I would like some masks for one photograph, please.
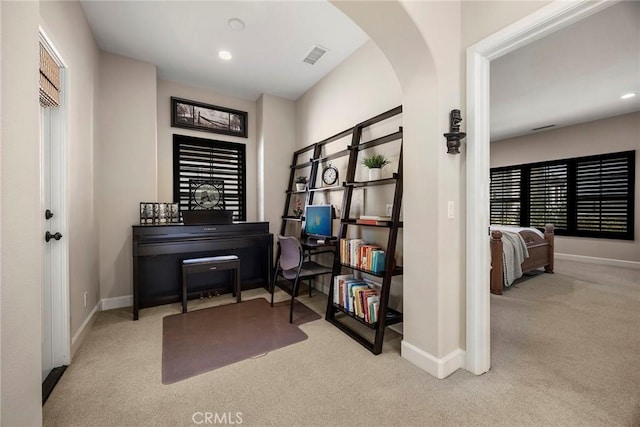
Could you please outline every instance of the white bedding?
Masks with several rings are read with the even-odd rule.
[[[528,251],[524,240],[518,231],[529,228],[494,226],[490,226],[492,231],[502,231],[503,252],[502,256],[503,266],[503,281],[504,287],[509,287],[517,279],[523,276],[521,265],[525,258],[529,257]]]
[[[491,225],[490,228],[493,231],[507,231],[515,233],[519,233],[521,231],[526,230],[535,232],[537,234],[544,239],[546,237],[545,236],[541,231],[536,228],[524,227],[509,226],[497,225]]]

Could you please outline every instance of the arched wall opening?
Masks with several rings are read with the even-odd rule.
[[[403,237],[404,253],[403,308],[404,318],[403,329],[402,356],[438,378],[443,378],[464,365],[464,258],[456,254],[464,254],[462,211],[463,191],[461,173],[463,169],[463,156],[447,156],[443,134],[448,128],[448,111],[458,107],[460,100],[459,48],[460,26],[455,23],[437,23],[433,17],[447,15],[454,17],[460,12],[459,5],[407,4],[398,1],[378,2],[335,2],[333,4],[365,31],[386,57],[397,76],[402,92],[404,139]],[[455,222],[443,215],[441,207],[449,202],[454,203],[459,212]],[[436,39],[430,31],[425,29],[429,24],[440,38]]]

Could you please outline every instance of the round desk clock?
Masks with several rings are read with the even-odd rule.
[[[322,179],[325,184],[330,186],[335,184],[338,180],[338,171],[335,167],[330,164],[323,169],[322,175]]]

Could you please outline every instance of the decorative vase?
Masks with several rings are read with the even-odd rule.
[[[381,168],[370,168],[368,174],[369,172],[369,179],[370,181],[377,180],[381,179]]]

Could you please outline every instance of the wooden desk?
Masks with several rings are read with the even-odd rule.
[[[134,297],[133,314],[134,321],[139,319],[139,309],[181,301],[181,263],[183,259],[228,255],[237,255],[241,260],[240,280],[242,289],[246,290],[261,287],[269,288],[269,282],[272,275],[272,258],[273,236],[269,231],[269,222],[244,222],[225,225],[185,225],[181,224],[133,225],[133,293]],[[197,296],[202,289],[212,290],[212,276],[198,277],[194,275],[189,284],[189,297]],[[219,293],[231,292],[231,280],[225,273],[213,278],[213,284],[220,283]]]

